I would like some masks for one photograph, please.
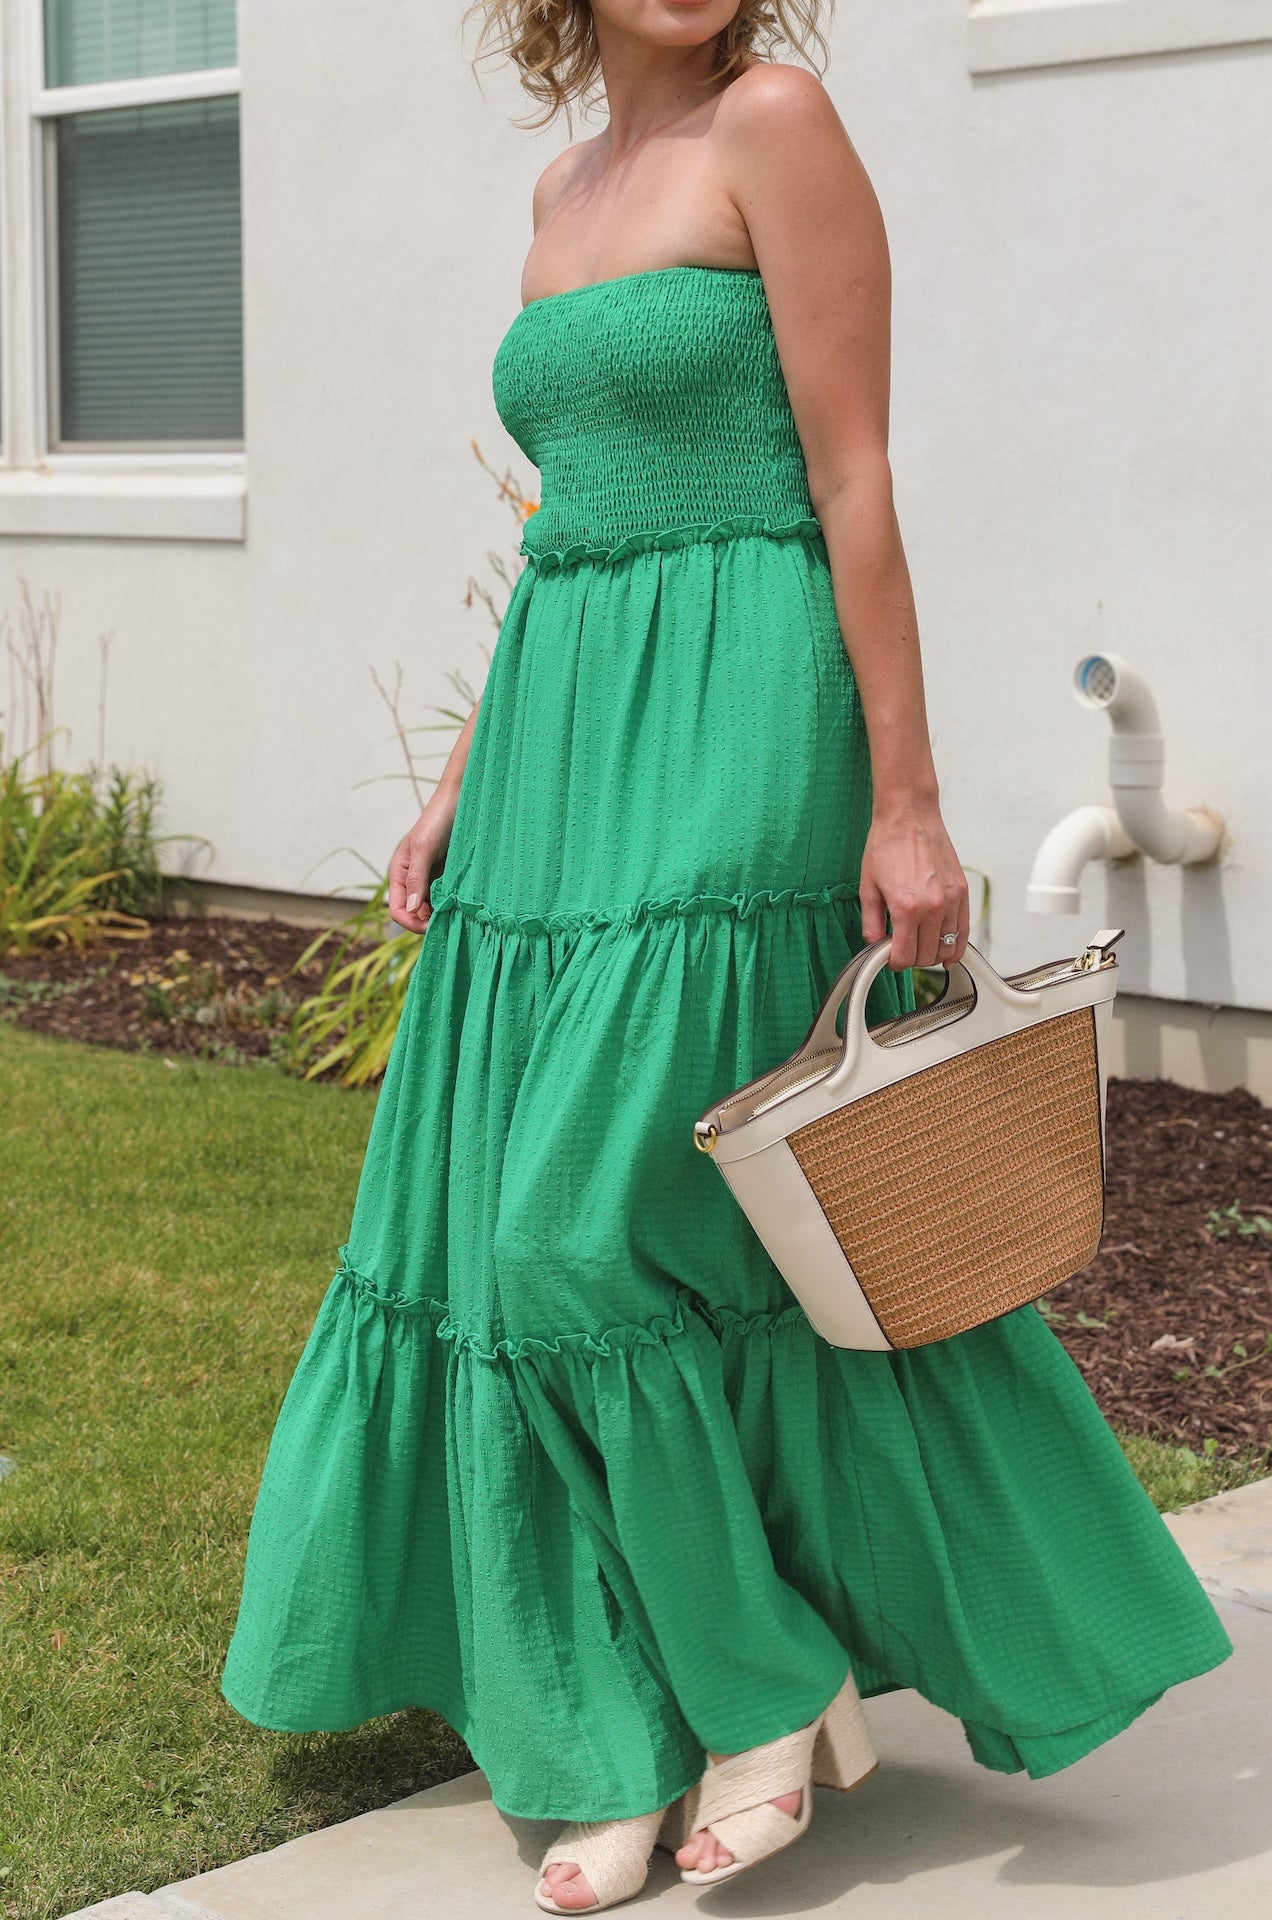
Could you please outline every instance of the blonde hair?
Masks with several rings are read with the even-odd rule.
[[[599,78],[600,64],[589,0],[473,0],[464,17],[465,24],[474,17],[482,22],[473,59],[507,57],[517,67],[523,88],[541,109],[517,124],[542,127],[564,110],[569,121],[573,102],[587,104]],[[830,56],[820,22],[833,6],[834,0],[741,0],[732,21],[718,34],[712,78],[726,75],[757,57],[765,58],[784,45],[809,62],[821,77]]]

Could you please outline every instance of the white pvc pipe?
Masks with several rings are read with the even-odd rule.
[[[1171,809],[1165,805],[1160,790],[1115,785],[1115,801],[1119,818],[1133,842],[1154,860],[1168,864],[1195,864],[1209,859],[1216,852],[1222,833],[1222,819],[1209,809]]]
[[[1080,876],[1090,859],[1124,857],[1136,849],[1122,826],[1116,811],[1109,806],[1085,805],[1072,811],[1053,826],[1039,847],[1026,888],[1026,910],[1038,913],[1077,913],[1080,909]]]
[[[1163,798],[1165,743],[1155,699],[1144,678],[1118,654],[1087,655],[1075,669],[1074,692],[1081,704],[1106,712],[1113,728],[1109,754],[1109,777],[1119,821],[1136,847],[1162,864],[1192,864],[1209,859],[1219,849],[1223,820],[1211,810],[1169,808]]]
[[[1114,806],[1081,806],[1056,823],[1039,847],[1026,888],[1026,910],[1041,913],[1076,913],[1080,907],[1080,878],[1089,859],[1123,858],[1138,851],[1163,864],[1192,864],[1210,859],[1218,850],[1223,832],[1223,819],[1210,808],[1180,809],[1167,807],[1163,797],[1165,746],[1156,702],[1146,681],[1121,656],[1110,653],[1085,656],[1074,671],[1074,693],[1081,704],[1108,714],[1112,727],[1109,756],[1109,776]]]

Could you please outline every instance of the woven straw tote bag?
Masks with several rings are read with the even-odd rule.
[[[838,977],[795,1056],[711,1107],[694,1124],[695,1143],[709,1154],[818,1334],[837,1347],[885,1351],[918,1347],[967,1330],[1039,1298],[1089,1262],[1098,1249],[1104,1222],[1107,1049],[1118,968],[1111,949],[1125,929],[1103,929],[1076,955],[1003,978],[970,943],[962,960],[949,967],[942,996],[928,1006],[867,1028],[864,1009],[871,984],[888,960],[890,935],[860,951]],[[841,1039],[837,1013],[847,1001]]]

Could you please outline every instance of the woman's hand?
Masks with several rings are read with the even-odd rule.
[[[885,912],[891,916],[892,932],[888,968],[948,966],[963,957],[969,934],[968,884],[935,802],[909,799],[895,804],[876,804],[863,853],[860,886],[864,938],[868,944],[887,936]],[[950,932],[958,935],[953,945],[940,945],[940,934]]]
[[[444,863],[457,810],[460,788],[481,705],[480,696],[465,720],[434,791],[415,824],[397,847],[389,866],[389,909],[391,919],[408,931],[424,934],[431,914],[430,886]]]
[[[399,844],[392,857],[389,868],[389,911],[392,920],[408,931],[421,934],[425,933],[432,910],[429,894],[431,883],[444,864],[456,811],[457,797],[452,790],[440,784],[414,825]]]

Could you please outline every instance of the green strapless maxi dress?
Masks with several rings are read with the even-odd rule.
[[[447,858],[375,1114],[348,1238],[276,1423],[251,1526],[242,1599],[222,1686],[240,1714],[276,1730],[344,1729],[414,1703],[437,1709],[464,1738],[508,1814],[588,1820],[652,1811],[692,1784],[705,1757],[774,1738],[815,1717],[852,1667],[863,1695],[911,1687],[962,1720],[973,1757],[989,1768],[1049,1775],[1118,1732],[1171,1686],[1218,1664],[1232,1649],[1215,1611],[1137,1482],[1074,1366],[1033,1306],[943,1344],[895,1355],[836,1351],[816,1336],[691,1132],[709,1102],[793,1052],[831,981],[863,941],[857,883],[872,801],[867,738],[759,274],[691,266],[645,271],[532,302],[514,317],[493,366],[497,407],[543,481],[474,729]],[[913,1006],[911,975],[885,970],[873,985],[871,1021]]]

